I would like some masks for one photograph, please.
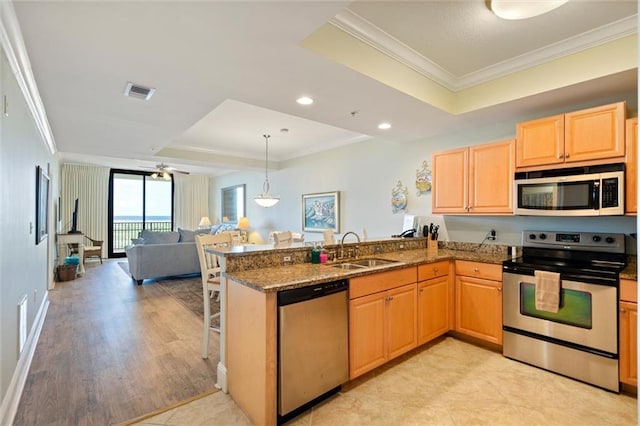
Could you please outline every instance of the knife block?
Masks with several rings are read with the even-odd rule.
[[[436,240],[431,240],[429,237],[427,240],[427,255],[430,256],[437,256],[438,254],[438,241]]]

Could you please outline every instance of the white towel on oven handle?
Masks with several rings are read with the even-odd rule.
[[[545,311],[554,313],[558,312],[560,304],[560,296],[561,286],[559,273],[553,272],[535,270],[535,306],[536,310]]]

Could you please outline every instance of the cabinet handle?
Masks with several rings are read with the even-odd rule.
[[[565,153],[565,158],[570,158],[568,157],[570,156],[568,152],[566,155]]]
[[[622,308],[620,308],[620,312],[622,313],[626,313],[628,311],[626,309]]]
[[[433,267],[434,273],[438,273],[438,269],[436,266],[434,269]]]
[[[564,154],[563,153],[559,153],[561,154],[558,154],[558,159],[560,159],[564,158]]]
[[[477,272],[475,273],[479,272],[479,268],[475,267],[474,270],[474,272]]]
[[[502,289],[503,288],[499,287],[495,289],[499,292],[503,291],[502,290]]]
[[[389,301],[392,301],[393,300],[393,296],[389,296]]]
[[[424,292],[424,288],[420,288],[419,291],[420,293]]]

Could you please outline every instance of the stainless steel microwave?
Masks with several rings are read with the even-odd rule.
[[[514,198],[516,202],[515,215],[552,216],[587,216],[624,215],[624,163],[611,164],[524,172],[516,172],[514,183]]]

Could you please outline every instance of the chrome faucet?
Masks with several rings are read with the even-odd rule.
[[[352,231],[347,231],[343,236],[341,240],[340,247],[340,258],[344,258],[344,241],[347,236],[347,235],[351,234],[355,236],[357,240],[357,244],[361,242],[360,238],[358,234]],[[355,248],[355,255],[357,258],[359,250],[358,246],[357,245]],[[350,250],[348,251],[352,253]]]

